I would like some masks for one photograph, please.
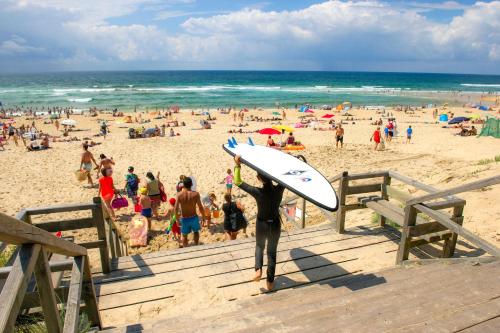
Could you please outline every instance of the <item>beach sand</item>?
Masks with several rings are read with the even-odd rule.
[[[366,119],[345,122],[344,149],[335,149],[334,132],[309,129],[296,129],[295,136],[308,147],[302,153],[309,162],[326,176],[331,177],[343,171],[351,173],[390,169],[441,189],[500,174],[500,163],[493,158],[500,155],[500,140],[490,137],[466,137],[454,136],[458,129],[445,129],[432,118],[432,109],[420,110],[411,115],[390,110],[397,119],[400,134],[382,151],[374,151],[369,139],[375,128],[367,118],[378,119],[379,115],[372,111],[354,109],[349,112],[356,118]],[[69,133],[79,138],[89,137],[102,144],[89,149],[96,158],[102,153],[115,160],[114,178],[116,188],[122,188],[127,168],[132,165],[141,179],[145,179],[145,173],[151,171],[155,174],[159,171],[169,197],[175,194],[175,186],[180,174],[196,177],[198,190],[204,194],[214,190],[221,205],[225,188],[222,182],[228,168],[232,168],[234,164],[230,156],[221,147],[230,135],[243,142],[251,135],[257,144],[265,144],[267,136],[257,134],[228,134],[228,130],[235,129],[232,116],[211,112],[217,119],[210,130],[200,130],[199,120],[206,118],[181,112],[175,115],[179,121],[185,121],[187,126],[175,128],[179,136],[129,140],[127,128],[138,124],[117,124],[110,114],[102,114],[97,117],[73,116],[80,131]],[[11,141],[0,154],[1,163],[0,210],[13,216],[23,208],[55,205],[65,203],[86,203],[99,194],[97,188],[91,189],[76,180],[74,173],[79,167],[83,143],[79,142],[51,143],[52,149],[28,153],[21,143],[18,148]],[[466,201],[464,227],[500,247],[500,185],[481,190],[460,194]],[[153,221],[153,236],[147,247],[133,249],[131,253],[142,253],[177,247],[177,243],[163,233],[167,221]],[[348,213],[346,226],[372,224],[372,213],[366,209]],[[215,220],[219,224],[210,230],[204,229],[201,235],[201,243],[223,242],[222,218]],[[247,217],[255,214],[255,202],[238,188],[233,193],[247,208]],[[92,137],[99,129],[98,120],[107,119],[111,132],[106,139]],[[63,233],[74,236],[78,241],[97,239],[92,229]],[[126,235],[127,225],[133,210],[132,205],[116,213],[124,220],[118,224]],[[318,211],[310,206],[308,225],[324,222]],[[52,135],[60,135],[53,125],[36,120],[37,127]],[[271,126],[271,122],[251,122],[243,131],[252,131]],[[252,184],[256,181],[255,172],[245,167],[242,172],[243,179]],[[289,110],[282,124],[293,125],[300,113]],[[406,129],[411,124],[415,132],[411,144],[404,144]],[[253,110],[246,113],[270,118],[272,110]],[[164,119],[152,119],[151,123],[143,124],[147,128],[164,123]],[[455,115],[467,115],[468,109],[451,108]],[[91,250],[93,266],[97,266],[98,251]],[[16,118],[17,126],[32,122],[23,118]],[[247,233],[248,237],[254,235],[254,225],[250,224]],[[337,120],[345,117],[334,111]],[[160,210],[164,212],[168,208],[165,203]],[[317,111],[315,115],[322,116],[323,112]],[[285,228],[293,227],[286,223]]]

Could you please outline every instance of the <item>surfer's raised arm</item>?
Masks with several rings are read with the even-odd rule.
[[[260,195],[260,192],[258,188],[250,185],[244,182],[241,178],[241,167],[240,156],[236,154],[235,159],[234,178],[234,183],[240,188],[255,198]]]

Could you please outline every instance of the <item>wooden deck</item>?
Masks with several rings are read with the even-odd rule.
[[[101,315],[104,327],[118,327],[128,324],[155,319],[173,317],[188,313],[202,313],[206,315],[222,306],[226,309],[232,309],[238,301],[252,299],[267,292],[263,289],[265,274],[261,283],[253,283],[255,242],[254,237],[235,241],[127,257],[122,257],[112,263],[113,271],[109,274],[98,274],[93,276]],[[280,293],[288,289],[295,289],[306,286],[327,284],[332,280],[357,278],[366,276],[373,272],[393,267],[395,260],[400,234],[392,229],[378,227],[349,229],[343,234],[337,234],[329,225],[301,230],[282,234],[278,250],[276,290]]]
[[[478,263],[469,261],[456,262],[445,260],[411,267],[394,268],[372,274],[358,274],[354,276],[332,279],[326,283],[313,285],[234,302],[232,308],[222,305],[211,310],[208,314],[202,311],[189,312],[182,316],[168,318],[157,321],[148,321],[106,331],[110,333],[161,332],[330,332],[477,332],[485,333],[500,331],[500,261]]]

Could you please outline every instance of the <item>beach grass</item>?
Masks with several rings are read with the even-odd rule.
[[[494,158],[488,159],[482,159],[478,161],[478,165],[484,165],[492,163],[496,163],[500,162],[500,155],[496,155]]]
[[[14,251],[15,247],[13,246],[7,246],[5,250],[1,252],[0,253],[0,267],[1,267],[5,266],[11,256]]]
[[[14,330],[15,333],[50,333],[47,328],[43,319],[40,315],[31,315],[19,316],[16,323]],[[85,313],[81,313],[79,317],[79,322],[78,333],[85,333],[90,332],[92,326],[90,321]],[[64,322],[64,318],[66,313],[64,303],[59,312],[60,317],[62,322]]]
[[[391,227],[396,229],[400,229],[401,228],[399,224],[395,223],[395,222],[388,219],[387,218],[385,224]],[[379,214],[374,212],[371,217],[371,223],[374,224],[378,224],[380,220],[380,216]]]

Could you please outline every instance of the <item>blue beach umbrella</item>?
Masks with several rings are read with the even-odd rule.
[[[452,119],[447,123],[450,124],[458,124],[463,122],[471,120],[469,119],[471,118],[463,117],[456,117]]]

